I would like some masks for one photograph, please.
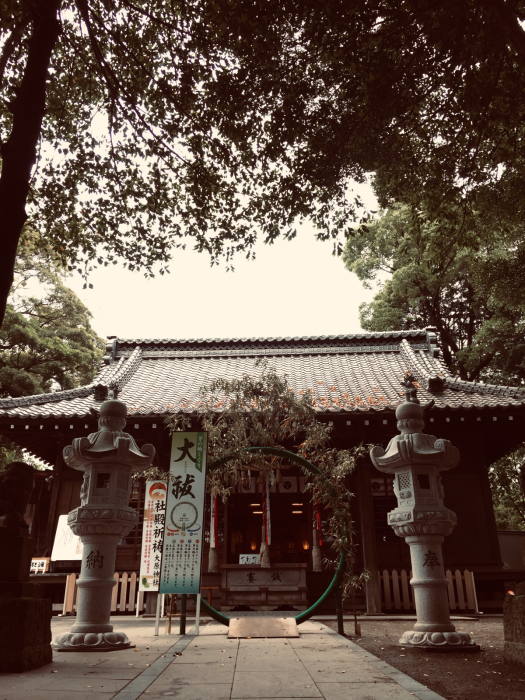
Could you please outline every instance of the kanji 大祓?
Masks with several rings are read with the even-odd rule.
[[[172,437],[170,465],[164,534],[164,541],[159,590],[162,593],[196,594],[200,592],[200,581],[204,520],[207,434],[203,432],[188,433],[175,432]]]

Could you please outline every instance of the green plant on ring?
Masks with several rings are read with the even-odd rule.
[[[335,448],[332,443],[332,425],[320,419],[319,412],[327,404],[316,396],[313,386],[297,391],[265,361],[254,365],[257,373],[232,380],[218,379],[202,387],[197,398],[186,403],[183,413],[176,413],[165,420],[172,431],[198,429],[208,432],[208,486],[212,493],[226,502],[234,485],[247,479],[247,470],[253,471],[261,481],[278,478],[278,473],[289,468],[290,463],[298,465],[307,477],[305,489],[322,511],[325,531],[333,538],[334,561],[328,563],[336,569],[333,580],[324,595],[308,610],[295,617],[299,623],[305,620],[321,606],[336,587],[340,586],[343,600],[352,595],[368,577],[367,571],[355,576],[353,569],[355,559],[351,513],[352,494],[346,486],[347,477],[353,470],[358,459],[366,453],[362,444],[349,450]],[[149,479],[167,479],[169,474],[155,467],[135,475]],[[228,618],[201,601],[205,610],[221,622],[228,624]]]

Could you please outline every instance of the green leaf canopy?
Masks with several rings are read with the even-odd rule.
[[[0,331],[0,397],[16,397],[72,388],[90,383],[99,367],[102,356],[103,342],[91,328],[91,314],[71,289],[65,286],[60,268],[50,255],[38,250],[38,238],[28,231],[24,236],[17,261],[16,286],[7,308],[4,323]]]
[[[503,3],[405,2],[359,0],[318,2],[231,0],[191,0],[183,3],[161,0],[71,1],[61,2],[59,38],[52,54],[37,170],[29,195],[31,219],[72,267],[94,259],[105,263],[121,255],[131,267],[151,270],[155,263],[167,264],[174,244],[184,244],[185,237],[213,257],[249,251],[259,233],[269,242],[280,235],[294,235],[296,221],[311,216],[325,237],[346,229],[355,205],[348,193],[349,181],[381,168],[393,187],[470,188],[491,178],[498,166],[512,167],[522,150],[523,114],[523,64],[506,22],[496,19],[493,6]],[[4,74],[0,129],[4,142],[13,125],[13,100],[25,70],[29,37],[35,28],[35,7],[58,7],[57,0],[23,3],[10,0],[3,4],[0,23],[5,43],[2,59]],[[522,3],[514,3],[510,12],[516,24]]]

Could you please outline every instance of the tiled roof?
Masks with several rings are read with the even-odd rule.
[[[327,414],[393,411],[405,397],[400,383],[405,372],[410,371],[421,386],[419,394],[422,403],[434,398],[436,409],[485,409],[521,407],[525,405],[525,389],[501,387],[463,381],[451,376],[439,356],[438,339],[433,329],[429,330],[297,338],[263,338],[200,340],[136,339],[109,338],[105,365],[91,385],[72,390],[35,396],[0,400],[0,419],[37,419],[84,418],[96,411],[109,392],[116,390],[119,398],[127,404],[130,416],[163,416],[179,412],[193,412],[198,409],[200,387],[217,378],[233,378],[256,372],[255,363],[260,358],[266,358],[279,374],[284,374],[295,391],[310,393],[319,412]]]

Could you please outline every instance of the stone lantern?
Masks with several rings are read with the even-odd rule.
[[[131,643],[123,632],[114,632],[110,620],[112,589],[116,583],[114,578],[117,543],[137,525],[139,513],[128,506],[132,482],[132,472],[149,468],[155,453],[153,445],[145,445],[139,450],[132,436],[122,431],[126,424],[127,409],[125,404],[116,400],[109,400],[101,405],[97,432],[84,437],[74,439],[72,445],[65,447],[63,453],[64,459],[68,466],[85,472],[81,493],[81,506],[70,512],[68,516],[68,523],[75,534],[80,536],[83,546],[81,573],[77,583],[77,619],[70,632],[59,635],[55,641],[55,651],[108,651],[130,647]]]
[[[441,546],[445,536],[451,533],[457,521],[455,513],[445,507],[443,502],[444,492],[441,481],[440,472],[456,467],[460,459],[459,450],[448,441],[422,432],[424,426],[423,413],[424,409],[419,403],[413,377],[408,374],[403,384],[405,388],[405,401],[396,409],[397,426],[402,434],[393,438],[385,450],[379,446],[373,447],[370,452],[372,462],[379,471],[394,474],[394,489],[399,506],[388,514],[388,521],[398,536],[403,537],[410,547],[413,577],[410,581],[414,591],[417,619],[413,630],[405,632],[400,641],[401,645],[466,651],[466,647],[473,649],[479,648],[466,633],[456,631],[450,620],[448,596],[448,581],[445,576]]]

